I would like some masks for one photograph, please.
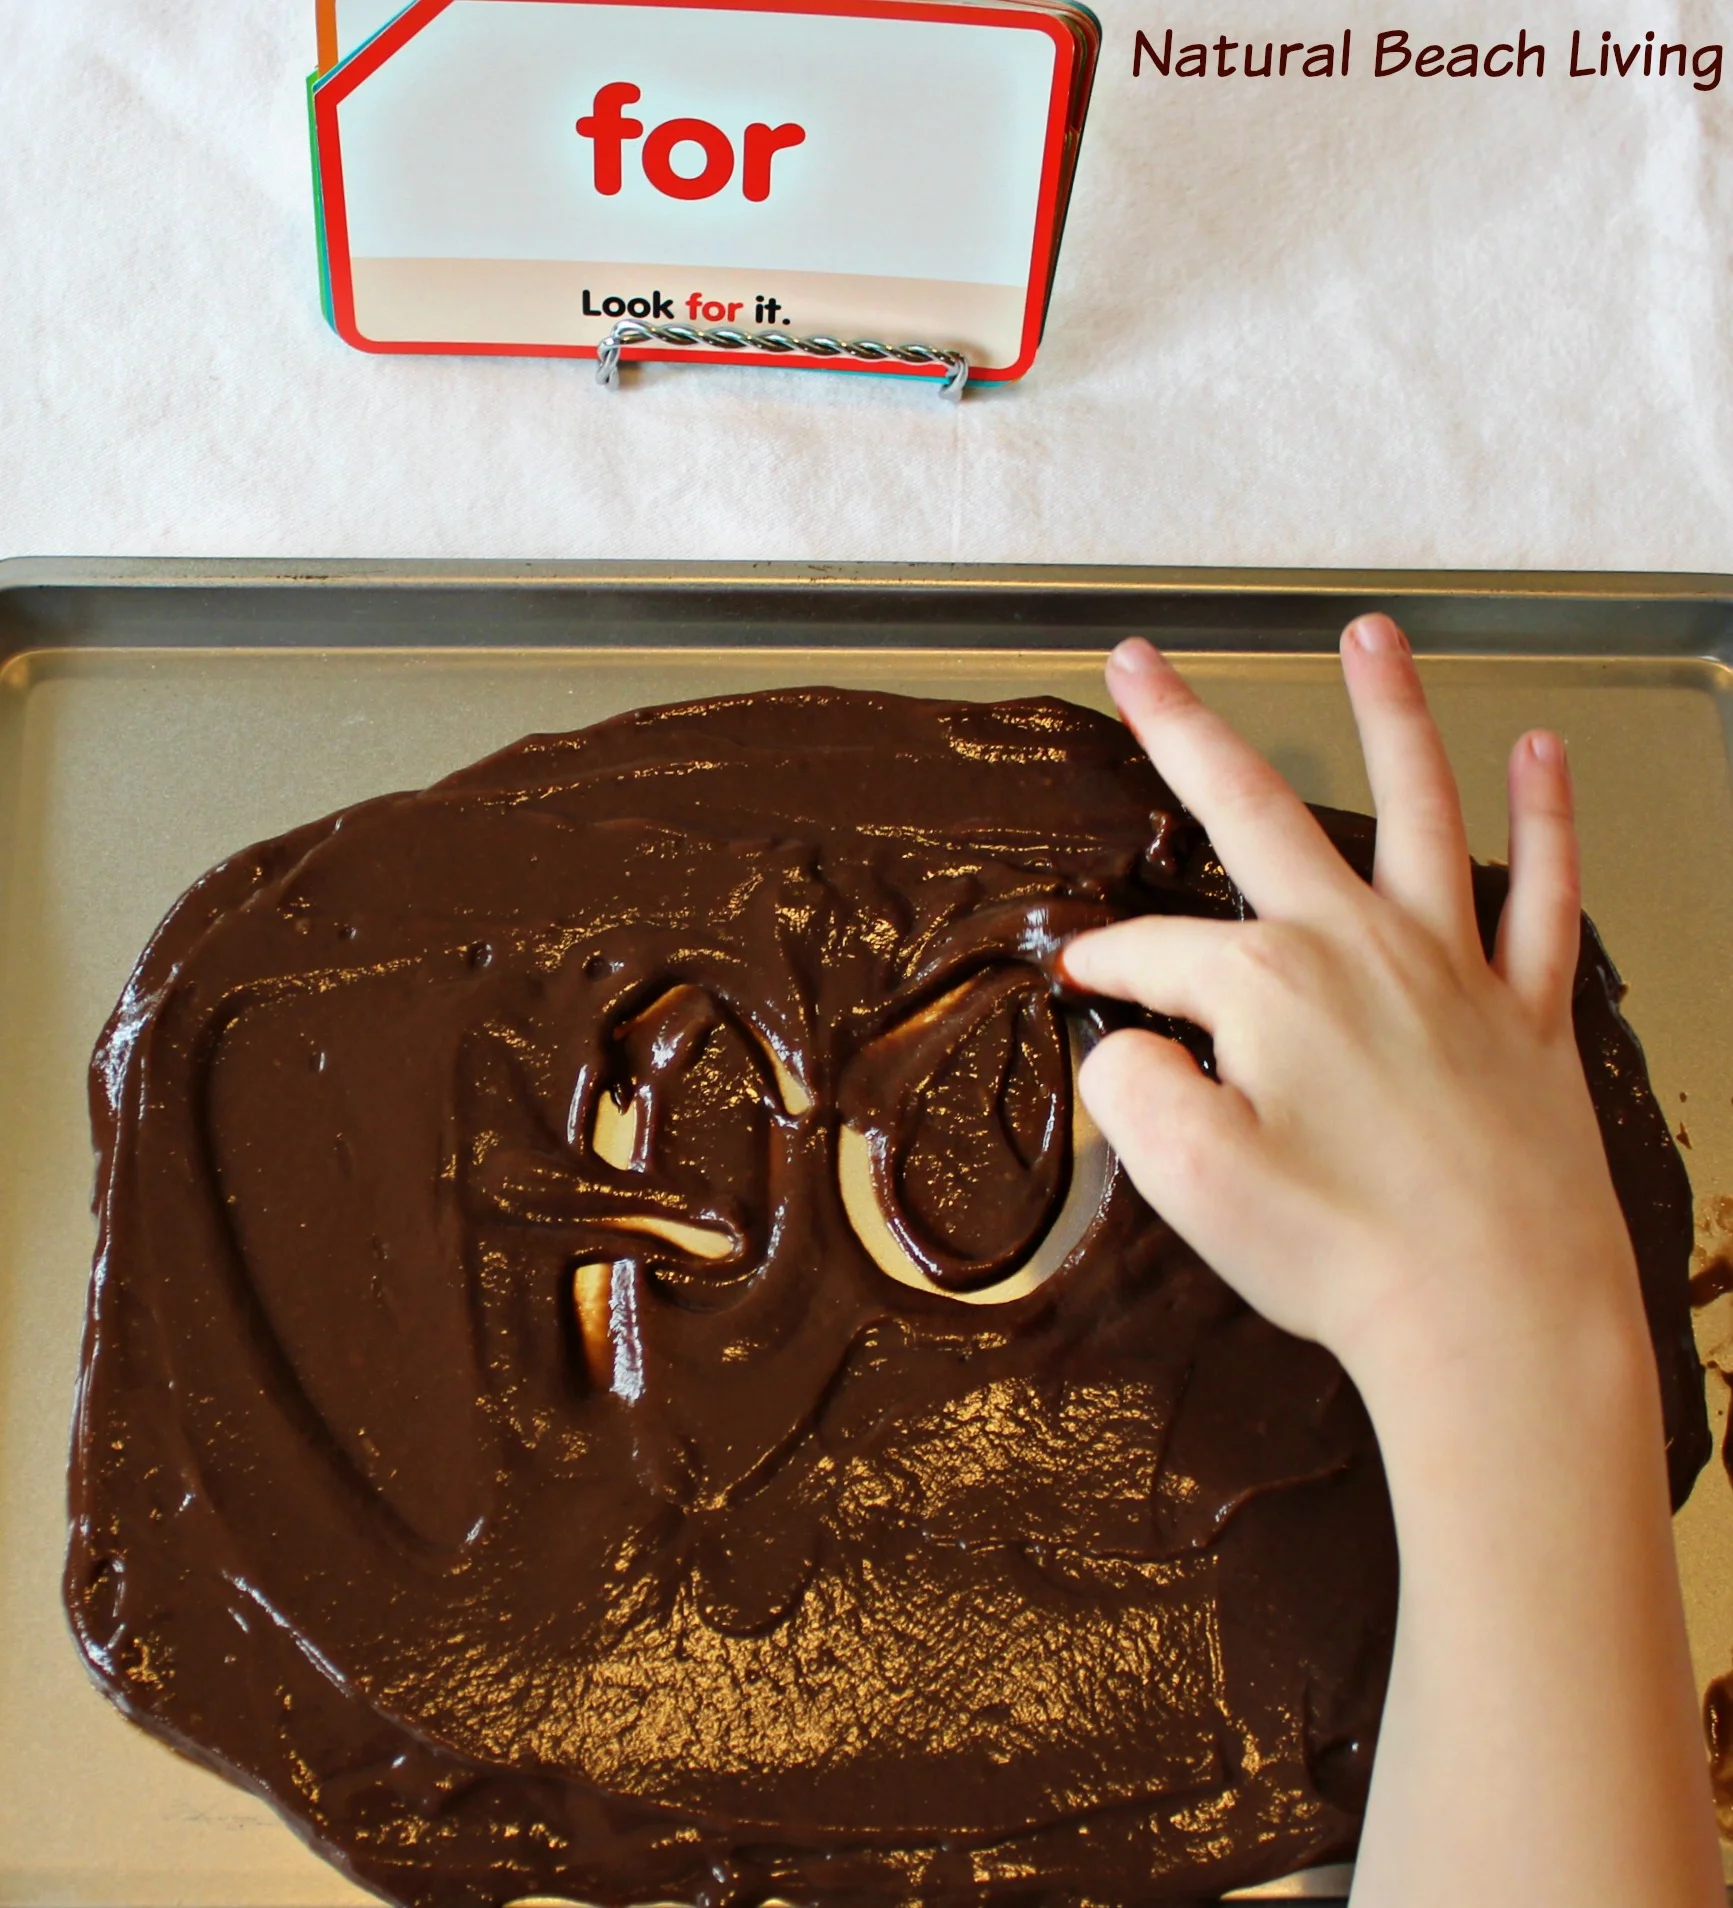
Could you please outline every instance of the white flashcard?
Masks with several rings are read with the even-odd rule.
[[[314,79],[313,102],[328,312],[341,337],[365,351],[591,355],[620,318],[916,343],[967,354],[975,377],[1020,377],[1035,356],[1092,51],[1059,9],[937,0],[744,0],[668,5],[659,0],[419,0],[380,26],[368,0],[342,0],[340,62]]]

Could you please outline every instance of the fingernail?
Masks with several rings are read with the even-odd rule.
[[[1144,638],[1130,638],[1120,643],[1111,653],[1108,659],[1108,667],[1129,675],[1146,676],[1155,673],[1162,659],[1158,650]]]
[[[1387,615],[1373,614],[1358,618],[1349,625],[1346,635],[1362,653],[1371,654],[1404,653],[1409,647],[1406,638],[1396,624]]]
[[[1537,763],[1549,769],[1562,769],[1566,764],[1566,749],[1563,740],[1554,733],[1543,731],[1530,733],[1526,739],[1529,751]]]
[[[1083,993],[1087,990],[1073,973],[1070,966],[1070,957],[1079,937],[1074,937],[1056,951],[1050,962],[1050,970],[1060,989]]]

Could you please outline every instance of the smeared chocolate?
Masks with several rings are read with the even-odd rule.
[[[1724,1838],[1733,1839],[1733,1675],[1712,1681],[1704,1696],[1703,1724],[1718,1822]]]
[[[1262,1322],[1117,1178],[1082,1245],[1038,1292],[1000,1305],[963,1304],[1013,1273],[1050,1224],[1071,1182],[1070,1030],[1041,967],[1070,931],[1132,911],[1243,912],[1210,848],[1117,723],[1055,701],[960,706],[815,688],[634,713],[573,736],[535,737],[424,792],[372,801],[233,858],[182,899],[141,959],[92,1065],[101,1222],[74,1449],[66,1603],[91,1672],[125,1712],[178,1747],[268,1795],[328,1857],[398,1901],[464,1908],[546,1893],[599,1902],[1128,1902],[1208,1895],[1353,1850],[1392,1645],[1396,1562],[1385,1486],[1364,1408],[1334,1359]],[[1656,1334],[1676,1495],[1704,1461],[1707,1434],[1687,1312],[1690,1194],[1598,942],[1585,927],[1576,1021]],[[865,1133],[879,1207],[934,1289],[887,1278],[850,1229],[836,1169],[841,1122]],[[1333,814],[1325,823],[1364,873],[1370,826]],[[1480,870],[1476,895],[1490,936],[1504,879]]]
[[[1689,1285],[1690,1299],[1693,1309],[1703,1309],[1733,1291],[1733,1255],[1724,1253],[1708,1259],[1692,1274]]]

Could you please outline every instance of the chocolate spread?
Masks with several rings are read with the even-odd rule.
[[[1073,1053],[1125,1010],[1057,999],[1043,965],[1069,932],[1133,912],[1243,913],[1209,845],[1118,723],[1054,700],[971,706],[813,688],[637,712],[575,734],[534,737],[427,790],[367,802],[231,858],[181,899],[139,962],[92,1063],[100,1225],[73,1454],[67,1608],[91,1672],[124,1712],[183,1751],[268,1796],[325,1856],[395,1901],[462,1908],[551,1894],[591,1902],[1126,1902],[1204,1896],[1353,1851],[1392,1646],[1397,1570],[1386,1488],[1365,1410],[1336,1361],[1251,1313],[1117,1174],[1075,1251],[1038,1291],[986,1304],[1049,1229],[1073,1178]],[[1687,1309],[1690,1193],[1599,942],[1585,922],[1576,1026],[1649,1303],[1678,1496],[1708,1443]],[[852,1228],[837,1180],[841,1128],[863,1136],[873,1197],[916,1282],[888,1278]],[[1369,871],[1371,824],[1325,813],[1342,852]],[[1490,937],[1505,877],[1478,869],[1476,895]]]

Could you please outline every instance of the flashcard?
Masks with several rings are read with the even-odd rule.
[[[316,0],[318,70],[321,75],[360,47],[404,10],[405,0]]]
[[[325,1],[320,44],[338,57],[311,85],[327,313],[344,340],[365,351],[594,355],[619,319],[921,344],[967,355],[972,377],[1009,380],[1027,371],[1039,340],[1099,39],[1092,17],[1076,5],[911,0],[417,0],[383,25],[368,0]],[[798,362],[787,355],[734,351],[731,361]],[[634,357],[700,355],[671,347]]]

